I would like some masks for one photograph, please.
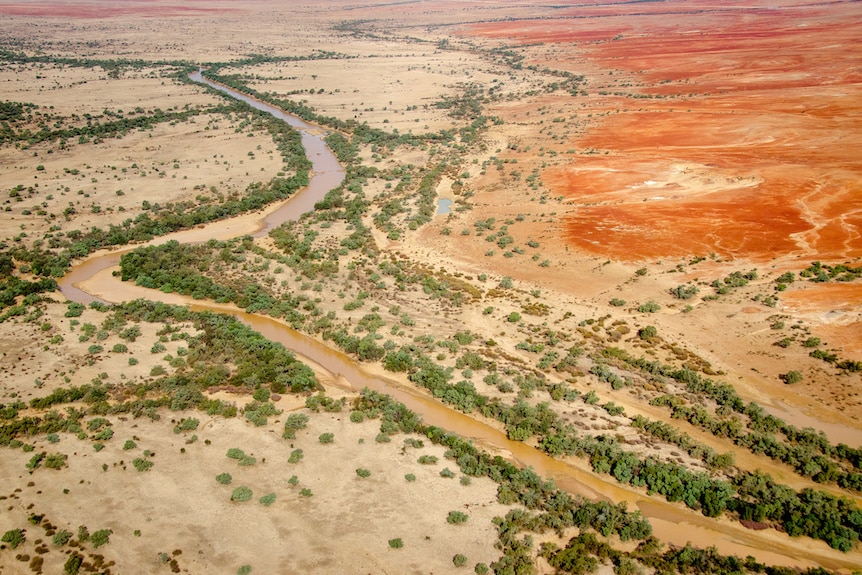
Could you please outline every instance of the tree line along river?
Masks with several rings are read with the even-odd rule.
[[[744,557],[750,554],[763,563],[802,567],[818,565],[834,569],[854,568],[853,559],[815,540],[793,540],[773,530],[753,531],[728,518],[710,519],[681,505],[654,498],[592,472],[573,458],[567,461],[557,460],[522,442],[509,440],[504,432],[484,422],[445,406],[406,384],[371,372],[345,355],[271,317],[247,313],[231,305],[218,304],[125,284],[111,274],[123,255],[139,245],[113,251],[101,251],[78,263],[59,282],[61,290],[70,300],[86,303],[96,300],[117,303],[140,297],[166,303],[190,305],[193,309],[214,311],[233,315],[270,339],[278,342],[331,375],[333,380],[346,381],[353,390],[367,388],[388,394],[421,416],[426,423],[438,426],[473,440],[480,446],[525,466],[531,466],[539,475],[552,478],[559,487],[571,493],[589,498],[628,503],[630,509],[639,509],[651,523],[655,535],[667,543],[683,546],[689,542],[700,547],[715,546],[720,553]],[[159,244],[172,240],[183,242],[202,242],[213,238],[224,239],[250,234],[260,238],[282,223],[300,218],[344,179],[344,171],[324,140],[325,130],[227,87],[211,81],[196,72],[190,78],[234,97],[289,124],[301,132],[306,155],[312,163],[312,177],[308,186],[286,201],[270,207],[265,215],[245,216],[219,221],[154,239],[150,244]]]

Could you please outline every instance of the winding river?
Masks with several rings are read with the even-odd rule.
[[[551,477],[560,488],[588,498],[627,502],[629,509],[639,509],[652,523],[655,535],[666,542],[681,546],[688,542],[701,547],[714,546],[722,553],[744,557],[751,554],[763,563],[802,567],[817,565],[848,572],[862,564],[861,552],[843,554],[828,547],[825,543],[805,538],[792,539],[773,530],[752,531],[729,519],[709,519],[678,504],[647,496],[642,492],[622,486],[611,479],[592,473],[581,459],[556,460],[523,443],[510,441],[494,422],[484,422],[449,408],[402,382],[373,371],[315,339],[295,331],[279,320],[247,313],[233,306],[211,303],[125,284],[110,273],[118,266],[120,257],[138,246],[114,250],[103,250],[78,263],[59,281],[61,290],[69,299],[83,303],[98,300],[117,303],[139,297],[231,314],[272,340],[280,342],[333,381],[339,381],[357,390],[367,387],[390,395],[421,416],[425,421],[472,439],[480,446],[525,466],[531,466],[542,476]],[[302,133],[302,142],[312,163],[313,176],[308,186],[293,197],[257,214],[241,216],[154,239],[150,243],[205,241],[210,238],[223,239],[250,234],[258,238],[285,221],[297,219],[344,179],[344,171],[324,141],[325,130],[224,86],[206,80],[199,72],[189,76],[192,80],[206,84],[287,122]]]

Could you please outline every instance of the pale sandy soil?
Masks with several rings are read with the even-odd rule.
[[[374,442],[380,424],[371,420],[360,424],[349,422],[346,414],[312,414],[308,427],[290,441],[281,438],[283,414],[261,430],[239,419],[208,418],[200,414],[163,412],[161,420],[111,418],[115,435],[100,452],[93,451],[92,442],[63,434],[59,443],[51,444],[42,437],[32,439],[36,451],[61,452],[69,455],[68,467],[62,470],[38,469],[30,475],[25,468],[32,454],[10,449],[0,464],[4,499],[9,498],[0,528],[4,531],[22,523],[32,514],[43,514],[55,527],[76,533],[80,524],[91,530],[112,529],[110,543],[94,551],[115,562],[114,573],[151,573],[160,569],[159,552],[173,556],[185,573],[233,572],[247,564],[256,572],[385,572],[422,573],[448,571],[457,552],[466,555],[471,564],[494,561],[498,552],[492,547],[497,535],[490,520],[508,510],[496,502],[496,485],[488,479],[473,480],[469,486],[439,475],[441,469],[458,467],[443,458],[442,447],[404,448],[402,435],[385,445]],[[36,539],[47,541],[44,572],[58,572],[66,558],[61,549],[51,544],[41,527],[28,526],[28,542],[16,552],[32,554]],[[185,416],[201,418],[198,430],[175,435],[172,421]],[[225,453],[234,446],[257,458],[256,465],[241,467]],[[131,463],[146,450],[153,452],[153,469],[138,473]],[[232,488],[249,486],[255,495],[250,502],[230,502]],[[450,510],[463,511],[470,516],[466,525],[450,525],[445,520]],[[293,449],[303,449],[304,458],[296,465],[286,462]],[[420,465],[416,458],[425,454],[439,457],[437,465]],[[231,486],[220,485],[214,477],[226,471],[234,477]],[[323,446],[317,439],[323,433],[334,433],[335,443]],[[266,507],[257,499],[273,492],[277,500]],[[403,549],[389,548],[389,539],[402,538]],[[136,448],[124,451],[124,441],[135,438]],[[357,468],[370,470],[370,477],[359,478]],[[286,397],[276,404],[286,408],[292,402]],[[296,486],[287,483],[294,474],[300,480]],[[307,498],[299,493],[306,487],[313,494]],[[403,476],[413,473],[417,479],[409,483]]]
[[[633,330],[652,323],[664,337],[702,356],[749,400],[754,400],[791,422],[824,430],[833,441],[862,445],[862,386],[858,375],[841,376],[798,346],[781,351],[772,344],[783,335],[769,329],[776,314],[791,325],[800,320],[843,358],[862,360],[860,286],[818,286],[796,281],[771,309],[752,299],[771,292],[771,280],[785,270],[799,270],[813,260],[859,262],[858,224],[858,89],[849,73],[827,90],[799,87],[776,116],[762,116],[772,104],[768,89],[794,88],[801,60],[764,63],[789,69],[778,75],[755,69],[762,82],[750,87],[741,71],[703,73],[704,65],[687,61],[678,78],[658,58],[638,60],[625,51],[643,48],[631,30],[585,19],[577,30],[551,26],[545,45],[519,49],[529,63],[588,75],[589,99],[542,93],[490,105],[487,114],[504,118],[459,165],[474,209],[436,218],[432,224],[396,243],[377,233],[378,245],[436,268],[489,275],[489,286],[510,275],[524,294],[538,288],[540,301],[555,302],[556,319],[571,311],[570,325],[607,314],[630,319]],[[206,421],[194,445],[172,434],[168,412],[161,422],[114,420],[118,435],[99,453],[70,436],[46,450],[74,448],[69,470],[25,472],[29,454],[11,451],[2,461],[3,484],[23,488],[7,517],[19,524],[30,501],[58,526],[114,529],[111,544],[99,550],[126,572],[153,572],[160,551],[184,550],[176,561],[190,572],[251,564],[256,572],[292,571],[345,572],[344,557],[356,557],[366,571],[428,572],[449,570],[453,553],[463,552],[472,563],[494,559],[488,518],[502,513],[484,481],[464,488],[401,455],[400,444],[376,445],[372,424],[357,425],[320,416],[311,422],[336,433],[336,445],[317,446],[317,432],[305,431],[305,473],[315,497],[303,499],[287,484],[286,448],[276,424],[264,435],[240,421]],[[76,3],[71,10],[86,18],[63,18],[71,2],[0,3],[0,27],[7,38],[26,39],[3,48],[45,50],[75,57],[226,61],[254,54],[299,55],[330,49],[353,58],[243,66],[257,90],[294,94],[327,115],[368,122],[373,127],[417,133],[461,126],[432,104],[466,83],[502,83],[504,93],[540,89],[550,76],[512,72],[468,52],[438,50],[438,39],[492,46],[530,44],[549,23],[434,27],[524,15],[517,2],[411,3],[351,10],[351,2],[305,3],[287,9],[262,2],[213,2],[202,3],[132,2],[107,13],[99,2]],[[214,187],[225,194],[270,177],[282,167],[269,135],[223,118],[199,116],[195,120],[61,150],[55,145],[0,150],[0,191],[33,186],[20,202],[3,197],[0,237],[7,242],[22,232],[38,238],[53,225],[76,230],[120,222],[139,213],[141,203],[187,200]],[[198,88],[133,70],[112,81],[98,70],[45,66],[0,67],[0,99],[32,102],[62,114],[207,105],[218,101]],[[82,383],[100,375],[144,379],[157,358],[147,352],[154,336],[132,352],[141,363],[129,367],[127,354],[101,353],[99,362],[86,367],[79,346],[43,346],[53,333],[76,339],[59,313],[43,333],[37,324],[19,324],[3,335],[3,394],[25,399],[45,392],[35,387],[65,385],[64,375]],[[715,302],[694,302],[690,313],[667,290],[692,279],[708,283],[731,272],[757,268],[762,279]],[[502,319],[521,303],[497,299],[491,318],[474,310],[452,317],[452,331],[474,326],[512,349],[519,338]],[[518,246],[535,239],[540,247],[509,259],[473,231],[479,219],[513,220],[525,216],[508,227]],[[382,17],[397,33],[423,40],[409,43],[357,37],[327,28],[335,22]],[[423,510],[452,495],[477,507],[467,530],[447,525]],[[121,471],[121,442],[134,433],[143,437],[139,447],[157,452],[152,472]],[[226,469],[254,489],[255,501],[233,505],[213,477]],[[736,89],[715,98],[636,99],[597,92],[718,93],[727,83]],[[250,468],[230,469],[223,452],[235,445],[269,460]],[[224,238],[254,229],[259,213],[223,225]],[[826,17],[812,37],[846,37],[848,28]],[[428,161],[428,150],[392,159],[381,149],[379,166]],[[806,380],[790,389],[777,378],[790,369],[802,370]],[[752,196],[792,188],[798,200],[781,202]],[[638,314],[632,309],[651,298],[664,306],[658,314]],[[439,196],[457,200],[451,173],[438,186]],[[71,488],[74,498],[35,497],[59,486]],[[159,538],[168,526],[184,525],[174,544]],[[279,496],[272,508],[263,508],[255,499],[271,491]],[[637,400],[620,393],[613,399],[637,414]],[[81,503],[110,491],[103,509]],[[426,473],[428,481],[402,482],[406,472]],[[777,235],[756,220],[762,214],[772,215]],[[838,42],[823,54],[854,56]],[[405,549],[388,550],[387,539],[403,536]],[[679,213],[707,215],[685,227]],[[772,155],[779,160],[767,166],[746,159]],[[71,201],[77,213],[68,224],[61,214]],[[152,509],[135,500],[140,493],[152,493]],[[535,169],[541,174],[536,189],[524,181]],[[629,302],[622,311],[607,304],[614,296]],[[666,76],[674,81],[661,89],[645,89]],[[633,36],[631,43],[607,41],[619,33]],[[373,473],[363,481],[353,471],[361,465]],[[509,160],[500,171],[490,162],[494,158]],[[310,530],[290,527],[301,519]],[[52,550],[45,565],[61,558]],[[740,232],[739,219],[754,226]],[[821,166],[829,176],[816,182]],[[690,266],[692,256],[708,257]]]
[[[71,142],[64,150],[59,144],[47,142],[24,148],[4,147],[0,152],[0,188],[7,190],[23,186],[18,198],[6,197],[2,202],[9,209],[0,220],[0,237],[7,241],[22,232],[37,237],[44,235],[51,226],[61,225],[68,230],[117,225],[142,213],[142,203],[161,204],[223,194],[242,193],[249,184],[267,179],[280,170],[283,164],[268,132],[249,125],[241,126],[241,118],[202,114],[186,122],[162,123],[147,131],[134,130],[120,139],[108,138],[96,143],[78,144]],[[70,90],[62,88],[44,92],[37,90],[33,79],[14,70],[3,69],[0,78],[5,76],[4,99],[38,103],[44,112],[63,115],[99,113],[103,110],[130,112],[139,106],[147,112],[157,108],[168,111],[218,102],[196,85],[174,85],[171,79],[151,79],[136,76],[118,81],[89,81]],[[93,101],[73,92],[81,87],[99,96]],[[39,70],[39,75],[69,74],[68,69]],[[14,89],[5,90],[14,80]]]
[[[395,436],[391,443],[376,443],[380,421],[349,422],[349,412],[314,414],[304,408],[304,398],[286,394],[274,404],[285,413],[271,418],[267,427],[257,428],[242,419],[211,418],[202,413],[161,411],[160,421],[125,416],[109,417],[115,435],[96,453],[93,440],[62,433],[56,444],[41,436],[26,439],[35,452],[8,448],[0,462],[0,476],[9,505],[0,525],[2,532],[24,522],[32,514],[41,514],[56,527],[77,533],[78,525],[113,531],[110,544],[93,551],[116,563],[115,573],[151,573],[160,566],[159,552],[175,557],[184,572],[204,573],[227,567],[232,572],[247,563],[256,572],[299,572],[342,573],[347,571],[428,573],[448,570],[456,553],[466,554],[471,564],[496,560],[494,518],[509,510],[496,502],[496,483],[473,477],[469,485],[461,485],[457,464],[442,457],[445,449],[428,443],[421,449],[404,446],[405,435]],[[146,381],[153,366],[169,367],[165,357],[180,355],[184,340],[163,341],[165,351],[151,352],[160,325],[140,322],[141,335],[132,343],[113,335],[79,344],[83,324],[100,325],[105,314],[87,309],[72,327],[64,304],[50,304],[41,324],[4,322],[0,345],[2,356],[3,403],[43,396],[46,390],[68,386],[64,378],[83,384],[95,380],[121,386]],[[66,557],[37,526],[28,527],[28,542],[18,552],[32,554],[38,538],[46,542],[51,551],[44,556],[46,573],[60,568]],[[30,474],[25,466],[34,453],[66,453],[69,466],[59,471],[41,468]],[[284,418],[295,412],[310,414],[310,424],[291,441],[281,439]],[[323,369],[318,373],[331,398],[345,396],[344,383],[336,381]],[[234,446],[257,458],[256,466],[242,467],[224,454]],[[242,484],[253,489],[254,500],[244,503],[230,502],[231,489]],[[200,426],[194,431],[176,435],[173,425],[185,416],[199,418]],[[152,470],[140,473],[130,464],[146,450],[154,452]],[[445,521],[450,510],[460,510],[471,516],[466,525],[454,526]],[[219,392],[212,395],[241,407],[251,398]],[[234,476],[231,487],[218,484],[214,477],[224,471]],[[297,465],[286,462],[293,449],[302,449],[305,457]],[[439,457],[436,465],[419,465],[416,458],[425,454]],[[256,500],[269,493],[276,493],[276,502],[267,508]],[[319,434],[335,433],[333,445],[319,444]],[[402,538],[404,549],[390,549],[388,540]],[[87,346],[97,342],[105,351],[88,355]],[[446,466],[457,473],[453,479],[438,475]],[[21,350],[21,340],[45,343]],[[127,344],[128,352],[111,352],[116,343]],[[372,476],[360,479],[355,469],[368,469]],[[122,448],[129,438],[138,444],[132,451]],[[312,490],[311,498],[298,494],[303,487]],[[296,487],[287,483],[293,474],[300,478]],[[60,343],[48,343],[57,334],[64,338]],[[411,472],[417,479],[411,483],[403,477]],[[181,331],[195,335],[189,325]]]

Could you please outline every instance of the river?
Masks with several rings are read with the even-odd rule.
[[[138,246],[114,250],[103,250],[74,265],[71,271],[59,281],[61,291],[71,300],[87,303],[96,300],[117,303],[140,297],[231,314],[272,340],[277,341],[330,374],[333,379],[346,381],[355,391],[367,387],[390,395],[421,416],[426,423],[439,426],[473,440],[478,445],[524,466],[531,466],[542,476],[552,478],[557,486],[573,494],[617,502],[625,501],[630,509],[640,509],[653,525],[654,534],[664,541],[680,546],[689,542],[700,547],[714,546],[722,553],[744,557],[750,554],[763,563],[799,567],[818,565],[848,572],[862,564],[862,553],[844,554],[830,548],[825,543],[805,538],[792,539],[773,530],[753,531],[730,519],[709,519],[685,506],[646,496],[643,492],[619,484],[609,477],[593,474],[582,460],[557,460],[521,442],[512,441],[492,422],[485,422],[447,407],[404,382],[370,370],[341,353],[271,317],[249,314],[233,306],[216,304],[125,284],[110,272],[118,266],[120,257]],[[302,143],[312,164],[313,175],[309,185],[290,199],[257,214],[241,216],[156,238],[149,244],[159,244],[167,241],[198,242],[212,238],[223,239],[250,234],[259,237],[283,222],[299,218],[344,178],[344,171],[323,140],[325,130],[289,115],[278,109],[208,80],[196,72],[190,78],[211,86],[287,122],[302,132]]]

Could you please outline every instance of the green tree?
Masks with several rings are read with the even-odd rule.
[[[77,575],[84,561],[84,557],[77,552],[73,552],[66,561],[64,565],[64,571],[63,571],[65,575]]]
[[[101,529],[93,533],[91,537],[91,541],[95,549],[108,543],[109,543],[110,535],[114,532],[109,529]]]
[[[700,291],[697,287],[693,285],[680,285],[670,290],[671,295],[678,299],[686,300],[690,299],[696,295]]]
[[[653,325],[648,325],[638,330],[638,334],[639,338],[646,341],[651,339],[657,336],[657,330]]]
[[[26,540],[25,531],[19,528],[10,530],[4,533],[0,541],[9,545],[13,549],[17,548],[20,545]]]
[[[61,529],[55,533],[52,537],[52,543],[57,546],[63,546],[71,539],[73,534],[69,530]]]

